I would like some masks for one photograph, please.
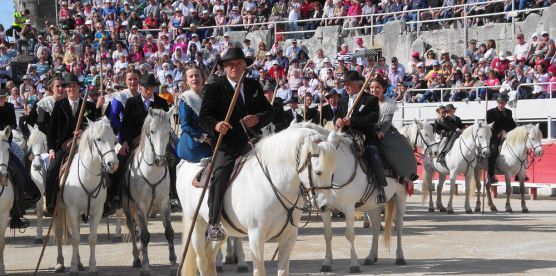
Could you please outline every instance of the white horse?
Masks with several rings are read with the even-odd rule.
[[[521,202],[522,213],[527,213],[528,209],[526,205],[524,192],[525,192],[524,184],[526,173],[530,163],[528,152],[530,149],[534,157],[541,158],[544,153],[541,141],[542,139],[542,133],[537,125],[528,124],[528,125],[518,127],[506,134],[506,139],[502,145],[500,154],[497,158],[496,163],[496,167],[497,171],[505,176],[506,190],[506,196],[507,198],[505,208],[507,212],[512,212],[510,201],[510,197],[512,192],[511,181],[513,176],[517,175],[520,184]],[[474,171],[474,179],[479,183],[484,166],[484,162],[479,162]],[[488,198],[488,203],[492,211],[498,211],[492,200],[491,192],[487,192]],[[477,206],[476,211],[480,211],[480,191],[481,187],[478,183],[477,188]],[[486,191],[490,191],[490,183],[487,182]]]
[[[43,223],[44,207],[45,200],[44,196],[45,190],[45,182],[46,172],[48,165],[47,142],[46,135],[40,131],[36,125],[33,127],[29,127],[30,133],[28,144],[30,151],[34,156],[31,164],[30,173],[31,178],[37,187],[41,195],[36,204],[37,226],[37,230],[34,242],[36,244],[43,244]]]
[[[64,218],[68,220],[70,228],[73,251],[70,274],[78,276],[80,260],[79,254],[80,232],[80,224],[81,218],[89,222],[90,229],[89,240],[90,249],[89,270],[90,274],[98,274],[96,263],[95,249],[97,237],[97,228],[103,213],[103,208],[106,198],[106,189],[104,179],[106,173],[112,173],[117,169],[118,161],[114,148],[116,139],[108,119],[104,117],[97,122],[89,122],[89,126],[81,135],[77,152],[72,161],[66,183],[62,193],[63,205],[58,206],[60,213],[56,218],[58,225],[64,225]],[[62,237],[62,231],[56,231],[56,237],[58,244],[58,262],[56,266],[57,271],[62,270],[64,263],[61,249]]]
[[[297,237],[303,204],[301,187],[308,190],[310,196],[321,211],[326,211],[330,203],[330,188],[332,174],[336,165],[336,152],[334,143],[337,143],[338,135],[332,134],[327,137],[313,130],[307,129],[288,129],[262,139],[248,156],[242,168],[224,195],[222,224],[228,235],[241,237],[248,236],[254,275],[265,275],[264,256],[264,243],[273,237],[277,239],[279,251],[278,275],[288,275],[290,256]],[[196,222],[187,256],[183,268],[182,275],[195,275],[198,268],[201,275],[216,275],[215,261],[216,253],[222,242],[207,242],[205,236],[208,218],[207,198],[205,198]],[[192,186],[192,180],[201,168],[197,164],[185,163],[179,168],[177,186],[179,198],[183,206],[184,236],[185,241],[202,190]]]
[[[473,213],[469,203],[470,184],[473,177],[473,171],[479,158],[487,158],[490,153],[489,144],[491,136],[491,126],[481,121],[466,128],[460,136],[455,141],[452,147],[445,157],[445,166],[434,158],[424,157],[423,192],[423,196],[425,199],[428,193],[429,197],[429,211],[434,213],[434,208],[432,196],[432,180],[434,172],[438,172],[439,176],[439,181],[437,187],[437,199],[436,206],[442,212],[454,213],[452,204],[455,191],[455,185],[456,177],[460,174],[465,174],[466,196],[465,207],[466,213]],[[447,210],[442,203],[441,196],[444,182],[448,173],[450,177],[450,198],[448,203]]]
[[[415,119],[413,123],[404,126],[398,129],[401,134],[406,137],[414,149],[421,148],[423,153],[421,154],[426,155],[427,149],[434,147],[437,143],[434,137],[433,129],[431,124],[427,123],[426,121],[422,121]]]
[[[375,187],[368,184],[367,176],[360,165],[361,160],[354,155],[352,138],[343,134],[337,149],[337,158],[338,166],[334,172],[332,183],[332,203],[329,208],[343,212],[346,220],[346,231],[345,235],[350,244],[350,273],[360,273],[360,266],[354,243],[355,235],[354,230],[355,210],[367,212],[371,218],[372,232],[373,236],[371,249],[369,255],[365,258],[364,265],[374,264],[378,259],[378,238],[380,233],[381,223],[380,212],[382,208],[376,204],[376,196]],[[385,193],[388,201],[386,215],[384,243],[388,246],[391,235],[391,228],[395,218],[397,237],[396,264],[401,265],[405,264],[405,260],[401,242],[403,226],[403,218],[405,211],[407,194],[404,186],[398,183],[396,178],[387,178],[388,184],[385,188]],[[328,272],[332,270],[332,260],[333,256],[331,245],[332,236],[331,211],[320,213],[324,223],[324,233],[326,244],[326,252],[325,259],[321,267],[321,272]],[[316,130],[325,135],[330,134],[330,131],[312,123],[301,123],[291,127],[306,127]]]
[[[9,214],[14,202],[14,191],[13,186],[8,176],[9,151],[10,145],[8,139],[11,133],[11,129],[8,125],[4,130],[0,132],[0,275],[7,275],[5,271],[4,260],[5,236],[5,231],[9,221]]]
[[[23,152],[23,153],[27,154],[28,152],[28,145],[22,132],[16,129],[13,129],[12,132],[12,142],[16,143],[20,148]]]
[[[126,173],[124,177],[124,190],[122,201],[126,217],[127,226],[131,235],[133,260],[133,267],[141,267],[141,274],[150,274],[148,251],[148,244],[150,240],[150,234],[148,230],[148,217],[152,210],[158,211],[161,215],[169,250],[169,258],[171,265],[171,273],[175,274],[177,269],[175,252],[173,243],[174,231],[171,226],[169,197],[170,185],[170,179],[166,159],[166,152],[171,130],[170,122],[173,112],[173,108],[167,112],[155,109],[149,109],[148,114],[143,124],[140,143],[131,157],[131,161],[126,169]],[[139,250],[136,243],[136,235],[135,228],[136,222],[139,226],[140,233],[142,260],[139,259]]]

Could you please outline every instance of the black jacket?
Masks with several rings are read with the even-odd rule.
[[[345,130],[354,130],[363,133],[366,137],[365,144],[378,145],[378,140],[376,134],[376,126],[379,116],[379,102],[377,97],[369,94],[365,93],[355,107],[350,119],[350,126],[345,128]],[[347,115],[348,111],[349,96],[340,100],[339,109],[339,117],[343,118]]]
[[[130,147],[137,146],[133,144],[134,140],[141,135],[141,133],[144,121],[147,115],[147,110],[145,110],[145,106],[141,94],[135,96],[128,99],[126,103],[122,120],[122,126],[120,132],[120,142],[127,142]],[[157,109],[161,109],[168,112],[169,108],[167,102],[163,99],[156,95],[153,95],[153,102],[150,103],[149,108]]]
[[[295,114],[295,121],[296,123],[303,122],[303,117],[298,113],[291,110],[293,109],[288,109],[290,110],[285,111],[285,119],[287,124],[289,125],[294,119],[294,112]]]
[[[84,99],[79,100],[78,108],[75,117],[72,112],[69,100],[66,98],[56,102],[50,117],[47,134],[47,142],[48,148],[57,151],[61,148],[62,144],[73,137],[73,133],[75,130],[80,109]],[[95,104],[87,101],[85,101],[85,106],[84,117],[92,121],[97,120],[100,116],[100,111],[96,108]],[[87,126],[87,120],[84,119],[80,127],[83,131]]]
[[[326,105],[322,107],[322,110],[323,124],[325,123],[324,121],[328,122],[332,122],[335,126],[336,121],[339,117],[340,106],[338,105],[336,109],[336,111],[335,112],[331,106],[332,105]]]
[[[303,114],[305,116],[304,121],[311,122],[315,124],[319,124],[320,118],[320,114],[316,107],[312,107],[314,108],[307,108],[307,110],[305,114],[302,112],[302,116]],[[303,112],[303,109],[302,110]]]
[[[4,106],[0,107],[0,131],[2,131],[8,126],[10,126],[12,130],[16,129],[17,128],[17,124],[14,106],[12,103],[5,102]]]
[[[286,121],[286,115],[283,106],[283,100],[280,98],[276,97],[272,106],[272,111],[273,114],[272,119],[272,123],[274,124],[275,128],[275,132],[278,132],[282,130],[287,128],[289,126],[289,122]]]
[[[493,108],[487,111],[487,123],[490,124],[494,122],[492,129],[492,139],[497,139],[497,137],[502,130],[508,132],[512,130],[517,126],[512,116],[512,111],[508,109],[501,111],[497,108]]]
[[[240,94],[229,121],[233,128],[229,130],[223,138],[222,144],[220,150],[225,152],[232,153],[236,152],[244,147],[249,141],[239,121],[248,115],[255,115],[259,118],[259,123],[250,129],[260,133],[260,129],[270,123],[273,115],[272,107],[264,95],[263,90],[259,82],[251,79],[244,79],[243,86],[245,100],[244,104]],[[200,127],[211,136],[212,142],[212,146],[214,147],[218,138],[218,132],[214,129],[218,122],[224,121],[234,93],[234,89],[228,80],[226,76],[222,76],[207,84],[203,89],[203,98],[199,118]]]

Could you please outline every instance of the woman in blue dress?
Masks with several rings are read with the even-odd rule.
[[[178,156],[182,159],[192,162],[199,162],[201,159],[212,156],[212,152],[210,144],[210,139],[206,133],[200,128],[198,118],[202,101],[202,95],[204,80],[200,69],[196,66],[190,66],[185,69],[184,79],[190,89],[184,92],[179,98],[179,119],[182,132],[177,148]]]

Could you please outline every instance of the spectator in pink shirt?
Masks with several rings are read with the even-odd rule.
[[[502,52],[501,51],[498,57],[493,59],[490,66],[491,70],[497,71],[498,72],[498,76],[504,76],[505,72],[509,69],[510,63],[510,62],[507,58],[507,57],[506,53]]]
[[[348,9],[347,14],[348,18],[344,21],[343,26],[344,29],[350,27],[358,27],[359,25],[358,23],[360,19],[359,17],[349,17],[352,16],[358,16],[362,14],[362,8],[358,0],[350,0],[351,4]],[[344,37],[348,35],[348,31],[343,31],[342,34]],[[354,31],[356,30],[351,30],[349,33],[353,36],[355,32]],[[357,32],[360,36],[361,34],[361,30],[358,29]]]

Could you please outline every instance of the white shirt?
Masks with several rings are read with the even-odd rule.
[[[353,105],[355,100],[357,97],[358,93],[350,96],[349,95],[348,106],[348,113],[349,111],[350,109],[351,111],[352,105]],[[351,115],[350,116],[351,118]]]
[[[529,43],[525,43],[522,45],[518,44],[515,46],[514,53],[518,60],[519,59],[523,57],[527,58],[527,54],[529,49]]]
[[[242,84],[240,92],[243,102],[244,103],[245,103],[244,88]],[[237,83],[231,80],[227,77],[227,79],[234,89],[234,93],[236,88]]]
[[[149,99],[145,99],[143,95],[141,95],[142,100],[144,105],[146,105],[145,107],[147,110],[154,101],[152,95]],[[146,102],[147,100],[147,104]]]
[[[74,101],[73,101],[68,98],[68,102],[69,101],[72,112],[72,115],[75,116],[78,111],[79,99],[78,99]]]

